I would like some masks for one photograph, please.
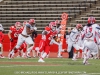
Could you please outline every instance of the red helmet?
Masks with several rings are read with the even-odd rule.
[[[46,31],[50,31],[52,29],[50,27],[46,26],[45,29]]]
[[[56,23],[54,22],[50,22],[49,25],[50,29],[51,28],[54,26],[56,26]]]
[[[55,22],[56,24],[60,24],[60,20],[56,20]]]
[[[21,26],[21,23],[20,22],[16,22],[15,25],[16,26]]]
[[[95,18],[91,16],[92,17],[88,17],[88,24],[94,24],[96,20],[95,19]]]
[[[34,19],[30,19],[29,22],[29,24],[31,24],[35,23],[35,20]]]
[[[78,24],[77,23],[76,28],[78,28],[78,29],[83,27],[82,24]]]
[[[28,23],[29,22],[25,21],[23,23],[24,25]]]

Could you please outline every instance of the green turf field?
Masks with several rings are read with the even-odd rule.
[[[0,75],[100,75],[100,60],[96,59],[90,59],[89,61],[90,65],[83,65],[82,63],[82,59],[80,59],[76,61],[72,61],[71,59],[63,58],[48,58],[44,60],[47,62],[43,63],[39,63],[37,62],[38,58],[33,58],[27,59],[21,58],[17,58],[10,60],[6,58],[4,59],[0,59]]]

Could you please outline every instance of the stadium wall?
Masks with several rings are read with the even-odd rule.
[[[4,35],[3,47],[5,52],[8,52],[10,47],[10,41],[7,34]],[[58,50],[58,46],[54,44],[50,46],[50,52],[57,52]],[[40,39],[41,39],[41,34],[38,34],[37,38],[35,40],[35,45],[38,47]],[[67,47],[66,44],[65,40],[64,38],[63,48],[65,49]]]

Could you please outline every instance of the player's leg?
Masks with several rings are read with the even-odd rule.
[[[39,62],[45,62],[44,59],[48,54],[50,50],[50,46],[45,46],[44,52],[38,61]]]
[[[33,47],[34,43],[31,37],[29,37],[25,39],[25,41],[28,45],[27,50],[27,54],[26,54],[28,58],[32,57],[30,55],[30,53]]]
[[[18,49],[17,51],[18,53],[17,57],[20,58],[18,57],[22,57],[22,49]]]
[[[98,59],[100,59],[100,49],[98,49]]]
[[[93,41],[86,41],[85,45],[88,49],[87,54],[85,51],[84,54],[85,52],[84,57],[83,63],[86,65],[87,65],[88,60],[90,57],[91,52],[93,51],[97,51],[98,49],[98,48],[95,42]]]
[[[15,50],[19,50],[18,49],[24,41],[25,37],[24,38],[21,34],[20,36],[19,34],[17,44],[16,45],[9,54],[8,57],[10,60],[14,55],[14,53],[18,52]]]
[[[32,50],[33,56],[35,59],[36,55],[36,51],[34,50]]]
[[[100,59],[100,45],[98,45],[98,49],[97,58]]]
[[[73,44],[73,46],[76,50],[75,49],[74,55],[72,59],[73,60],[77,60],[77,55],[79,51],[79,45],[77,44]]]
[[[83,64],[86,65],[88,64],[88,60],[90,57],[91,51],[88,49],[85,53],[84,51],[84,55]]]
[[[81,52],[81,50],[79,50],[77,54],[77,58],[80,58],[80,55],[82,59]]]
[[[67,44],[68,42],[67,52],[70,52],[73,45],[73,43],[69,38],[68,40]]]
[[[61,53],[65,51],[62,50],[62,44],[61,41],[58,45],[58,56],[56,57],[62,57]]]
[[[34,58],[36,57],[36,49],[35,51],[36,46],[35,43],[32,49],[32,53]]]
[[[50,50],[46,57],[47,58],[49,58],[50,52]]]
[[[57,57],[62,57],[61,54],[62,51],[63,53],[62,47],[62,43],[60,42],[58,42],[53,39],[52,39],[50,43],[50,44],[54,44],[58,45],[58,53]]]
[[[93,44],[94,46],[91,51],[92,51],[94,58],[94,59],[98,59],[99,55],[98,56],[99,50],[98,45],[95,43]]]
[[[39,51],[37,47],[37,52],[40,57],[44,51],[45,47],[45,41],[44,40],[40,40],[39,47]]]
[[[4,58],[3,54],[2,56],[3,51],[3,47],[1,43],[0,44],[0,58]]]
[[[26,58],[26,55],[27,45],[24,41],[22,48],[23,52],[22,50],[22,57]]]

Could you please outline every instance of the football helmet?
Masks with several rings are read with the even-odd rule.
[[[95,17],[91,16],[92,17],[88,17],[88,24],[94,24],[96,21]]]

